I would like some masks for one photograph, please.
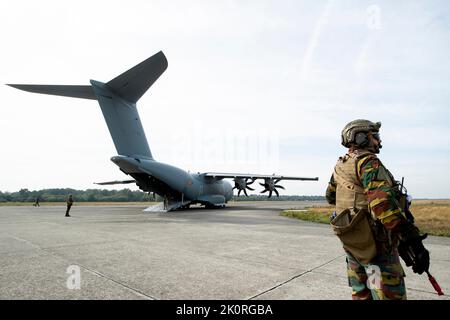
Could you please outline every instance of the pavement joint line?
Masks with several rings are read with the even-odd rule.
[[[139,290],[127,285],[126,284],[105,275],[100,272],[90,268],[78,263],[75,264],[89,272],[100,277],[115,283],[133,292],[150,300],[159,300]],[[68,261],[65,257],[54,252],[47,248],[40,247],[40,246],[35,244],[28,240],[13,236],[9,235],[12,238],[16,239],[16,240],[24,242],[40,250],[51,254],[52,255],[62,259]]]
[[[71,247],[82,246],[91,245],[104,244],[111,243],[120,242],[125,239],[127,239],[122,237],[122,239],[118,240],[99,241],[87,243],[74,244],[62,245],[58,246],[57,244],[56,246],[42,247],[31,242],[31,241],[14,236],[10,235],[7,235],[10,237],[16,240],[24,242],[36,248],[49,251],[51,249],[67,248]],[[5,254],[9,254],[17,252],[17,250],[14,252],[2,252]],[[26,251],[24,250],[19,250],[22,251]]]
[[[24,242],[31,246],[41,250],[44,250],[39,246],[37,245],[28,240],[24,239],[11,235],[7,235],[9,234],[6,235],[18,241]]]
[[[87,271],[93,274],[122,286],[127,289],[135,293],[140,296],[147,298],[149,300],[158,300],[158,299],[137,289],[130,286],[120,281],[114,279],[96,270],[87,267],[81,264],[76,264],[78,265]]]
[[[264,294],[274,290],[298,278],[302,276],[326,265],[344,256],[346,254],[342,254],[320,265],[308,270],[289,279],[283,282],[264,291],[249,298],[247,298],[247,300],[251,300],[256,298]]]
[[[122,242],[122,240],[111,240],[107,241],[99,241],[83,243],[76,244],[60,245],[55,246],[41,247],[42,250],[61,249],[62,248],[81,247],[91,245],[107,244],[119,242]]]
[[[266,266],[268,265],[267,262],[250,259],[246,258],[229,256],[225,255],[217,255],[214,257],[224,258],[230,260],[243,261],[257,264]],[[284,266],[275,263],[271,263],[270,266],[273,267],[282,267]]]

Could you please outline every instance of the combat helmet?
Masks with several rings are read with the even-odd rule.
[[[364,144],[360,141],[358,133],[365,133],[364,136],[369,132],[378,132],[381,126],[381,122],[377,122],[375,123],[368,120],[361,119],[357,119],[348,123],[343,129],[341,133],[341,144],[345,147],[349,148],[351,144],[361,145]]]

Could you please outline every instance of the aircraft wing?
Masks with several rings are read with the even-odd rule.
[[[101,185],[107,185],[124,184],[134,183],[137,182],[133,179],[134,180],[124,180],[120,181],[116,180],[117,181],[101,182],[97,182],[99,183],[94,182],[94,184]]]
[[[203,174],[205,177],[209,177],[221,179],[226,178],[246,178],[254,180],[259,179],[263,179],[284,180],[301,180],[318,181],[318,177],[303,177],[287,176],[277,175],[273,174],[273,175],[252,174],[230,173],[220,173],[208,172]]]
[[[230,178],[234,179],[235,185],[233,189],[238,189],[238,197],[242,190],[247,197],[248,195],[246,190],[256,190],[248,186],[254,183],[258,179],[263,179],[265,183],[258,183],[265,188],[261,193],[269,192],[268,196],[270,199],[273,191],[278,197],[280,192],[276,189],[285,189],[283,186],[276,184],[283,180],[301,180],[318,181],[318,177],[308,177],[286,176],[271,174],[273,175],[252,174],[230,173],[220,173],[209,172],[202,174],[206,177],[209,177],[215,179],[219,179]]]

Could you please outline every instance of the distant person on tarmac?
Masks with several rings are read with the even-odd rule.
[[[71,208],[71,207],[73,204],[73,198],[71,194],[68,197],[66,204],[67,202],[67,208],[66,212],[65,217],[70,217],[69,212]]]
[[[34,204],[32,204],[36,207],[39,207],[40,205],[39,201],[40,203],[40,198],[38,195],[37,197]]]
[[[164,198],[164,210],[167,210],[168,208],[168,199],[166,195]]]

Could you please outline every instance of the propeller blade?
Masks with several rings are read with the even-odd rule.
[[[239,189],[238,193],[238,197],[239,197],[242,190],[243,189]]]
[[[261,183],[258,183],[262,186],[265,187],[265,184]]]
[[[280,179],[278,179],[274,181],[274,184],[278,183],[278,182],[282,180]]]
[[[279,185],[276,185],[273,187],[277,188],[286,189],[284,187]]]
[[[271,198],[272,194],[272,190],[270,190],[268,198]]]
[[[266,189],[262,191],[259,193],[264,193],[268,191],[270,191]]]
[[[244,193],[248,198],[248,195],[245,189],[244,188]]]
[[[255,179],[252,179],[250,183],[247,183],[247,186],[250,185],[256,181]]]
[[[279,197],[279,193],[275,188],[274,191],[276,193],[277,197]]]
[[[255,189],[252,188],[247,186],[247,189],[254,191]]]
[[[232,188],[232,190],[237,189],[236,185],[235,187]]]

